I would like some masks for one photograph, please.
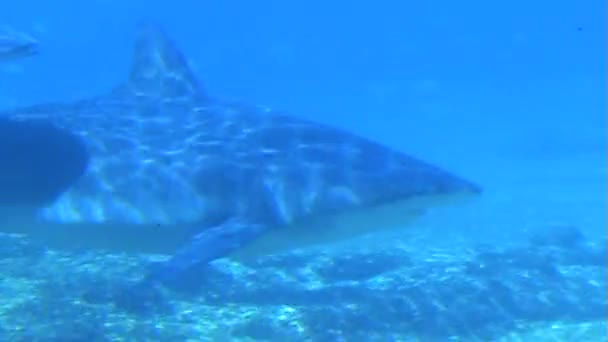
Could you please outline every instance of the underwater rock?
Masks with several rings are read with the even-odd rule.
[[[605,319],[606,308],[606,267],[574,263],[575,255],[568,259],[555,257],[555,245],[538,246],[520,245],[509,247],[489,247],[463,254],[461,250],[435,250],[423,255],[403,248],[396,248],[373,252],[345,251],[335,259],[340,269],[333,271],[329,255],[309,253],[274,255],[270,263],[255,268],[224,260],[213,265],[213,271],[199,274],[198,283],[194,273],[184,281],[184,288],[137,287],[143,284],[135,282],[146,269],[147,259],[97,255],[88,258],[81,254],[63,255],[60,260],[49,257],[31,265],[30,272],[20,273],[32,278],[40,298],[54,298],[53,303],[72,303],[69,310],[54,310],[53,320],[59,322],[78,321],[78,315],[87,312],[88,317],[98,317],[98,312],[105,313],[106,317],[90,326],[106,325],[105,336],[115,336],[137,330],[142,340],[154,339],[157,334],[168,337],[179,333],[181,340],[200,337],[201,324],[207,328],[210,323],[199,317],[213,317],[214,331],[223,331],[228,338],[274,338],[286,340],[362,340],[367,335],[385,341],[390,336],[413,336],[419,340],[438,341],[457,336],[466,340],[492,340],[517,328],[524,322],[540,322],[555,321],[576,322]],[[19,309],[11,311],[12,316],[36,324],[38,319]],[[383,268],[372,262],[368,273],[356,270],[367,266],[365,260],[385,261],[389,266]],[[492,270],[475,272],[475,263],[483,263]],[[7,263],[4,268],[23,267],[24,263]],[[123,322],[138,322],[136,327],[126,327]],[[585,249],[572,249],[570,253],[583,252]],[[178,332],[169,327],[182,326]]]
[[[530,241],[531,244],[537,246],[543,245],[546,246],[550,245],[563,248],[575,248],[580,246],[585,243],[586,240],[584,235],[578,227],[571,225],[552,225],[532,234]]]

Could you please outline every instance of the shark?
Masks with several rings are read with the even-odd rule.
[[[139,26],[128,78],[103,94],[75,101],[38,104],[1,111],[0,116],[15,121],[44,120],[80,138],[88,151],[86,169],[65,182],[61,192],[45,204],[22,205],[0,221],[0,232],[25,235],[52,248],[67,250],[97,249],[112,252],[161,254],[169,256],[155,270],[159,276],[174,274],[223,258],[244,260],[310,246],[321,246],[381,231],[397,231],[411,225],[414,220],[435,207],[460,204],[483,193],[479,185],[432,164],[343,129],[319,123],[267,107],[233,102],[210,96],[190,67],[183,53],[160,25],[146,24]],[[52,169],[65,162],[60,153],[48,166]]]
[[[18,60],[27,57],[35,55],[39,53],[39,44],[37,40],[25,33],[5,28],[0,30],[0,62],[5,62]]]

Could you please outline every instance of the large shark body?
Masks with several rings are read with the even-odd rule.
[[[51,247],[73,249],[100,248],[104,250],[171,254],[165,269],[178,270],[224,257],[251,257],[309,245],[336,241],[384,229],[402,228],[428,208],[480,194],[478,186],[427,163],[345,131],[263,108],[222,102],[208,96],[190,69],[181,53],[159,27],[148,25],[141,28],[135,46],[133,63],[128,80],[105,95],[70,103],[43,104],[1,112],[0,116],[19,121],[42,119],[81,137],[87,148],[90,159],[86,172],[54,200],[45,205],[15,210],[0,223],[0,232],[27,234]],[[62,156],[58,154],[56,162],[60,164]]]

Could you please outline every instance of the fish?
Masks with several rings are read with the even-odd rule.
[[[0,32],[0,62],[7,62],[21,59],[38,54],[40,49],[38,40],[24,33],[17,31],[6,29],[2,29]]]
[[[246,260],[312,246],[323,246],[382,231],[400,231],[411,226],[416,219],[436,207],[461,204],[482,194],[481,186],[442,168],[344,129],[320,123],[268,107],[223,100],[209,94],[191,68],[183,53],[160,25],[147,23],[138,27],[129,75],[124,81],[100,95],[75,101],[46,103],[0,111],[0,116],[23,121],[42,119],[81,138],[86,147],[89,160],[85,172],[74,182],[65,187],[59,197],[48,206],[33,205],[26,215],[15,215],[10,224],[0,224],[0,232],[24,235],[49,247],[64,250],[101,250],[109,252],[157,254],[168,255],[153,272],[161,279],[222,258]]]

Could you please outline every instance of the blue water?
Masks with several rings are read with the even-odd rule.
[[[59,2],[31,1],[4,3],[0,12],[0,24],[30,33],[41,42],[41,55],[18,62],[0,65],[0,109],[58,100],[72,100],[105,92],[127,76],[136,25],[141,18],[159,21],[177,42],[210,95],[279,108],[301,117],[338,126],[441,165],[483,185],[486,191],[480,202],[465,208],[444,210],[423,220],[414,240],[425,247],[445,248],[456,254],[483,243],[504,249],[526,240],[536,231],[563,225],[575,226],[594,244],[606,244],[606,91],[606,1],[593,0],[585,2],[515,1],[501,3],[482,1],[401,2],[384,0],[373,2],[197,1],[88,1],[64,0]],[[398,340],[395,334],[408,334],[407,327],[394,327],[393,332],[379,335],[378,340]],[[340,340],[314,334],[315,325],[307,325],[313,340]],[[384,237],[365,245],[385,248]],[[262,336],[259,340],[286,340],[280,335]],[[362,305],[363,301],[346,296],[346,302]],[[599,321],[596,316],[574,321]],[[417,337],[424,341],[435,338],[422,334]],[[411,245],[412,237],[404,237],[404,245]],[[552,326],[565,320],[558,314]],[[370,334],[383,329],[369,326]],[[523,333],[523,340],[538,340]],[[427,324],[441,330],[441,323]],[[560,339],[541,332],[549,340]],[[29,324],[36,325],[35,314]],[[11,330],[4,323],[1,330]]]

